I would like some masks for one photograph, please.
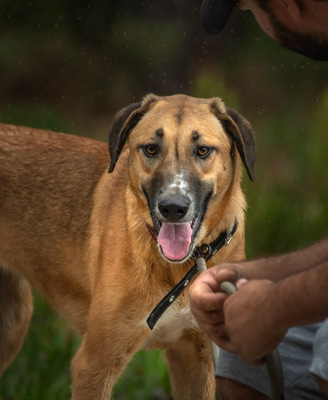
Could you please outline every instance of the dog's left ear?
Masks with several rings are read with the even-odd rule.
[[[127,139],[129,134],[141,119],[145,113],[149,110],[150,106],[157,98],[156,96],[152,95],[148,95],[142,102],[134,103],[126,107],[117,113],[115,117],[109,133],[109,139],[108,144],[110,156],[110,160],[109,173],[111,173],[114,169],[120,154]]]
[[[249,178],[253,181],[255,180],[254,171],[253,169],[254,165],[256,152],[255,139],[254,133],[251,124],[237,112],[230,108],[226,107],[226,113],[222,112],[221,108],[211,106],[214,112],[229,135],[232,137],[236,144],[237,149],[244,164],[248,174]]]

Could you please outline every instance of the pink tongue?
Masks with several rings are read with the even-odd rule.
[[[190,223],[178,224],[171,224],[163,223],[160,230],[158,237],[158,242],[162,249],[163,253],[168,259],[173,260],[181,260],[188,254],[189,248],[191,241],[192,231]]]

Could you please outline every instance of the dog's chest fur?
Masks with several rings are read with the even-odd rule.
[[[190,330],[199,329],[195,320],[190,311],[189,304],[185,305],[182,309],[181,307],[178,300],[170,306],[161,317],[158,321],[155,327],[142,346],[142,349],[149,349],[165,347],[169,344],[177,342],[182,336],[185,330]],[[142,323],[147,324],[144,320]]]

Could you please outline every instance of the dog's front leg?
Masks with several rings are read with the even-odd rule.
[[[72,400],[109,400],[114,386],[118,378],[132,358],[135,353],[140,347],[148,333],[145,325],[134,323],[135,320],[131,314],[128,317],[124,312],[124,307],[119,307],[116,313],[106,312],[106,304],[102,304],[95,315],[90,315],[88,329],[80,346],[72,362]]]
[[[185,332],[182,338],[173,346],[168,349],[165,354],[168,364],[173,396],[174,400],[215,400],[215,383],[214,370],[211,352],[211,348],[210,343],[203,333],[194,330]]]

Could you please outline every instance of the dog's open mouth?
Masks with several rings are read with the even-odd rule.
[[[191,253],[193,240],[195,235],[194,228],[197,217],[192,222],[188,222],[179,224],[161,222],[157,220],[155,226],[158,233],[157,236],[157,241],[162,253],[168,260],[176,262],[180,262],[189,257]]]
[[[181,222],[177,221],[169,221],[161,215],[159,211],[151,213],[153,228],[146,224],[151,234],[156,241],[163,257],[170,262],[183,263],[192,256],[197,240],[206,212],[208,204],[212,196],[212,191],[209,191],[203,201],[199,201],[202,207],[193,207],[187,218],[181,218]],[[150,209],[155,208],[150,204]],[[145,192],[145,193],[148,200],[147,192]]]

